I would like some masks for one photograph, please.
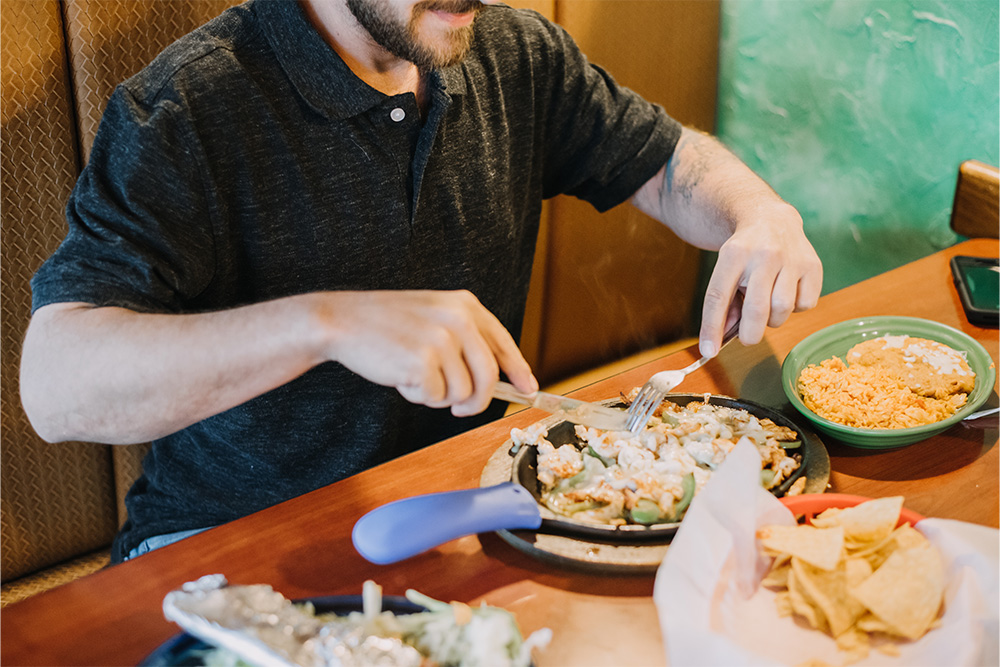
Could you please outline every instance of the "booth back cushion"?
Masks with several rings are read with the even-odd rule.
[[[0,509],[0,577],[5,581],[108,545],[124,516],[122,498],[136,475],[147,446],[119,447],[79,443],[48,445],[34,434],[21,409],[18,388],[19,351],[30,312],[30,277],[65,235],[64,206],[81,166],[85,162],[105,104],[114,86],[143,66],[172,41],[236,3],[228,0],[167,1],[155,0],[5,0],[0,4],[2,39],[2,203],[2,277],[2,405],[2,469]]]
[[[29,278],[48,254],[56,248],[65,231],[63,208],[78,172],[79,156],[60,5],[52,0],[5,0],[0,4],[3,58],[2,99],[2,241],[2,379],[2,473],[0,481],[0,528],[3,538],[0,573],[4,581],[106,544],[116,527],[110,452],[107,447],[94,445],[48,445],[36,437],[20,408],[18,385],[19,348],[30,313]]]

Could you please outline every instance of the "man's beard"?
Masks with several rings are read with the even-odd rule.
[[[393,14],[392,7],[380,0],[347,0],[348,8],[377,44],[393,55],[413,63],[421,70],[427,70],[447,67],[458,63],[465,57],[472,45],[473,25],[452,29],[437,43],[424,43],[420,41],[417,24],[422,14],[427,11],[436,10],[459,14],[471,12],[477,13],[484,7],[479,0],[427,0],[414,5],[410,20],[405,23]]]

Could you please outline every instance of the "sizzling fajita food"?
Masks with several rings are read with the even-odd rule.
[[[761,483],[765,488],[775,489],[801,467],[801,455],[795,452],[802,444],[797,433],[766,418],[761,419],[745,410],[710,404],[707,395],[703,401],[695,401],[683,406],[666,399],[638,437],[628,432],[604,431],[576,425],[575,431],[578,442],[557,447],[546,439],[547,431],[543,422],[524,429],[513,429],[510,436],[516,445],[537,446],[537,474],[543,503],[555,513],[585,522],[611,525],[673,523],[681,520],[690,502],[740,439],[747,438],[756,446],[761,456]],[[800,493],[806,482],[802,476],[787,493]]]

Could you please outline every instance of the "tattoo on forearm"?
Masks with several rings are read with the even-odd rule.
[[[708,171],[711,160],[711,144],[698,138],[693,141],[686,137],[682,137],[675,149],[674,155],[668,163],[664,173],[664,181],[659,190],[661,210],[665,208],[667,198],[677,195],[681,196],[686,204],[690,204],[693,197],[694,190],[701,182]]]

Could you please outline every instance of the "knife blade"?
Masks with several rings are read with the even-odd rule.
[[[626,411],[550,393],[539,391],[532,394],[525,394],[509,383],[498,381],[495,386],[493,396],[500,399],[541,409],[563,418],[571,422],[603,430],[626,431]]]

